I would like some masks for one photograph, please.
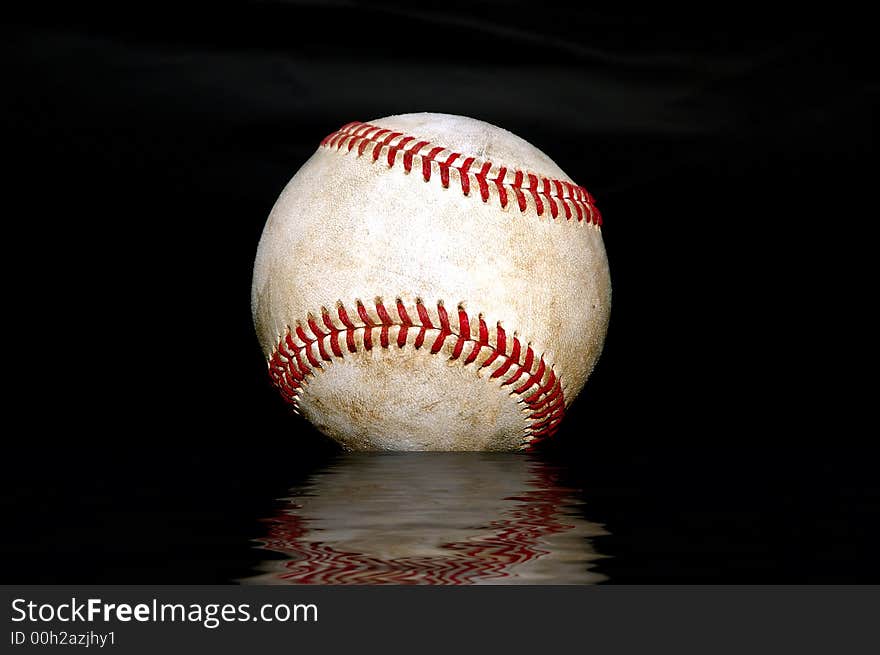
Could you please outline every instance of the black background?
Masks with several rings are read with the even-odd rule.
[[[4,47],[8,179],[6,213],[8,365],[11,409],[26,411],[6,429],[2,582],[222,583],[244,573],[255,560],[250,543],[279,494],[335,455],[335,449],[289,412],[270,386],[250,320],[250,269],[265,218],[283,186],[324,136],[345,123],[418,110],[464,114],[503,126],[541,148],[598,199],[615,290],[611,323],[603,358],[560,433],[540,455],[564,463],[571,483],[584,489],[588,518],[608,525],[600,568],[612,582],[733,583],[879,582],[875,429],[854,419],[863,399],[848,382],[866,363],[848,349],[858,340],[853,324],[872,294],[852,295],[867,259],[857,254],[858,228],[877,217],[871,202],[877,86],[862,17],[792,22],[717,8],[683,15],[604,13],[552,3],[355,4],[266,2],[188,6],[134,5],[99,15],[42,6],[11,17]]]

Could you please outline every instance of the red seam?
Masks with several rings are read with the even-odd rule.
[[[358,351],[355,335],[356,331],[363,331],[363,348],[368,351],[373,348],[373,330],[380,329],[379,340],[382,349],[390,346],[390,328],[398,327],[397,346],[404,347],[409,329],[419,329],[413,346],[421,348],[428,330],[437,330],[438,334],[431,347],[431,354],[439,353],[448,337],[456,338],[450,360],[457,360],[469,344],[473,347],[462,363],[466,365],[475,362],[484,347],[492,351],[479,368],[486,368],[500,360],[502,361],[488,378],[497,379],[509,375],[500,386],[513,385],[526,375],[526,380],[512,391],[528,409],[529,425],[523,439],[523,447],[528,448],[556,432],[565,412],[564,395],[560,380],[553,369],[527,345],[524,354],[521,339],[515,335],[511,340],[499,322],[496,326],[495,337],[493,341],[483,316],[478,316],[477,337],[473,335],[473,322],[462,305],[457,308],[457,328],[453,329],[448,313],[441,301],[436,304],[437,324],[431,320],[428,310],[420,300],[415,301],[418,321],[414,321],[401,299],[395,301],[396,318],[389,311],[378,297],[373,304],[379,323],[372,319],[363,302],[356,300],[355,311],[360,323],[353,322],[349,312],[341,302],[337,304],[338,325],[324,307],[321,311],[323,330],[312,314],[307,317],[306,327],[298,323],[294,329],[287,328],[268,360],[270,378],[286,401],[297,407],[300,391],[307,382],[307,376],[323,366],[320,360],[329,361],[344,356],[338,340],[344,334],[348,351],[353,353]],[[330,352],[326,349],[325,340],[330,342]],[[511,345],[510,353],[506,352],[509,341]],[[320,358],[315,356],[315,348]]]
[[[324,308],[322,308],[322,318],[325,325],[329,331],[328,333],[330,338],[331,349],[335,357],[343,358],[344,356],[339,344],[338,338],[340,333],[336,329],[330,318],[329,312]]]
[[[538,370],[532,375],[529,378],[522,386],[515,389],[514,392],[521,395],[523,393],[536,383],[540,382],[545,370],[545,364],[542,357],[539,362]]]
[[[506,208],[508,202],[507,199],[507,191],[504,185],[504,181],[506,174],[506,168],[502,167],[499,171],[497,176],[494,180],[498,191],[500,201],[502,208]]]
[[[407,136],[399,141],[395,146],[389,148],[387,161],[390,168],[394,165],[395,159],[397,152],[403,148],[407,144],[415,138],[411,136]]]
[[[431,175],[431,168],[430,164],[439,153],[445,149],[442,147],[436,147],[431,149],[427,155],[422,157],[423,175],[424,182],[430,181]]]
[[[440,165],[441,175],[441,183],[444,188],[448,188],[449,184],[449,170],[453,163],[460,155],[459,153],[453,153]]]
[[[481,198],[484,202],[488,202],[489,198],[488,186],[486,177],[491,167],[491,162],[485,162],[480,172],[475,174],[479,186]]]
[[[439,352],[447,336],[452,334],[449,324],[447,311],[446,310],[442,303],[438,303],[437,308],[440,325],[440,331],[437,338],[431,348],[431,354],[435,354]]]
[[[468,173],[471,166],[475,160],[475,157],[466,157],[460,169],[460,174],[462,193],[466,196],[468,196],[470,191],[470,179]]]
[[[331,361],[331,358],[326,351],[324,345],[324,337],[328,335],[321,332],[317,326],[315,319],[310,315],[307,321],[310,329],[317,338],[317,344],[321,358],[325,361]]]
[[[415,153],[419,151],[424,146],[428,145],[429,141],[420,141],[406,151],[403,162],[404,166],[405,172],[410,173],[412,166],[412,159]]]
[[[571,206],[574,206],[579,223],[584,220],[597,226],[602,226],[602,216],[596,207],[594,197],[584,188],[569,181],[550,178],[519,170],[513,170],[513,183],[505,182],[507,168],[499,167],[499,174],[490,180],[487,176],[493,166],[492,162],[480,160],[480,172],[469,173],[477,158],[450,151],[442,146],[435,146],[427,155],[416,154],[430,143],[421,140],[409,148],[405,147],[417,138],[361,122],[351,122],[321,140],[320,147],[339,150],[348,138],[347,152],[352,150],[357,142],[359,157],[372,144],[372,160],[377,161],[383,148],[389,149],[386,155],[389,167],[393,167],[397,160],[397,152],[404,150],[403,167],[405,172],[411,172],[413,156],[421,156],[423,177],[426,182],[431,180],[431,162],[436,162],[439,167],[442,187],[448,188],[450,168],[458,169],[463,195],[469,195],[472,174],[479,186],[481,198],[485,203],[489,201],[488,182],[494,183],[499,192],[499,200],[503,209],[508,205],[508,188],[515,194],[520,211],[526,212],[527,206],[526,191],[531,198],[536,212],[539,216],[549,212],[554,220],[560,215],[559,204],[567,220],[573,220]],[[443,162],[437,160],[438,154],[445,151],[449,153]],[[390,145],[397,137],[402,137],[394,146]],[[461,158],[461,164],[454,163]],[[523,184],[526,177],[529,183]]]

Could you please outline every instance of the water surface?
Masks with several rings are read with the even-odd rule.
[[[240,582],[262,584],[588,584],[605,580],[592,566],[601,555],[593,547],[592,538],[607,533],[602,526],[583,519],[583,503],[576,490],[561,484],[555,465],[517,453],[358,453],[342,455],[289,491],[276,514],[265,519],[266,532],[256,539],[257,547],[272,554],[257,567],[259,573]]]

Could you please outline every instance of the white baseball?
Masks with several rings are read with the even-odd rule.
[[[252,314],[272,379],[288,401],[321,431],[350,449],[407,450],[508,450],[526,448],[556,432],[567,408],[582,389],[602,349],[610,312],[611,288],[599,213],[590,194],[576,184],[544,153],[508,131],[475,119],[441,114],[417,113],[352,123],[329,135],[283,190],[270,214],[257,251],[252,288]]]

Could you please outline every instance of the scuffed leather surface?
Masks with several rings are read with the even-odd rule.
[[[472,315],[482,314],[491,326],[500,321],[510,335],[515,332],[541,355],[561,379],[567,406],[578,395],[599,356],[607,328],[611,296],[610,275],[600,230],[589,223],[537,215],[532,204],[522,213],[514,202],[503,209],[494,197],[484,203],[477,194],[464,195],[455,178],[446,189],[435,178],[426,183],[415,167],[408,175],[400,165],[389,168],[384,158],[357,157],[357,153],[319,148],[287,185],[271,211],[258,248],[253,277],[252,307],[258,338],[268,358],[285,329],[326,307],[382,298],[390,304],[398,297],[409,303],[420,297],[429,306],[441,300],[451,311],[461,302]],[[357,353],[325,365],[305,386],[298,406],[305,416],[321,430],[352,449],[510,449],[518,446],[528,422],[519,399],[475,367],[407,346]],[[374,125],[400,131],[497,164],[563,180],[571,180],[545,154],[509,132],[474,119],[436,114],[412,114],[369,121]]]

